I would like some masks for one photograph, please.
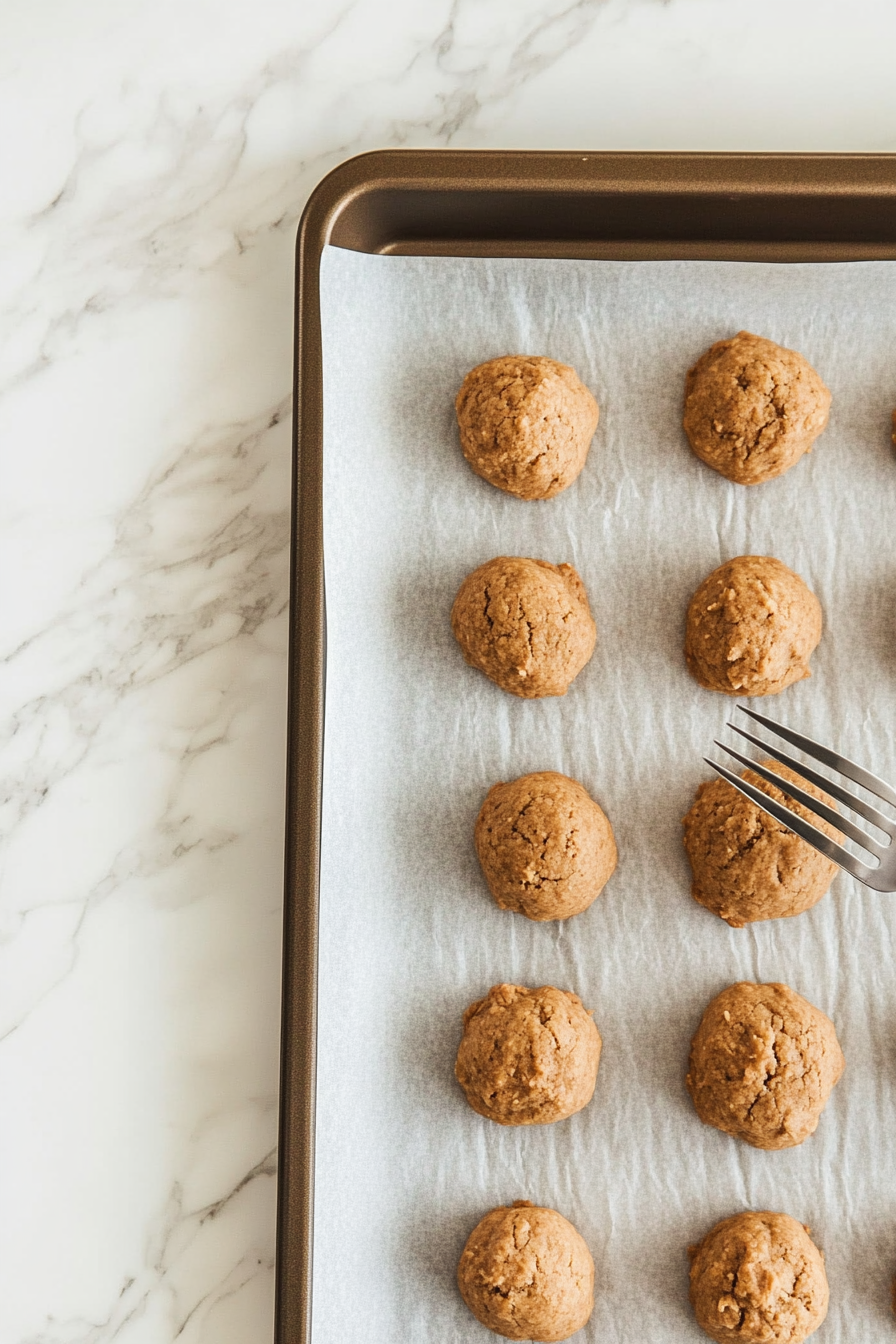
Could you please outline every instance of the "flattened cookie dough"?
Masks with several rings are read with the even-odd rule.
[[[495,985],[482,1000],[473,1003],[463,1015],[464,1028],[454,1071],[472,1109],[486,1118],[510,1126],[553,1123],[573,1115],[590,1102],[596,1082],[602,1041],[591,1016],[576,994],[548,986],[532,989],[510,984]]]
[[[797,1146],[814,1132],[832,1090],[841,1076],[845,1063],[832,1022],[817,1008],[784,984],[740,982],[724,990],[708,1005],[692,1042],[686,1085],[700,1120],[763,1150],[775,1150]]]
[[[693,871],[692,897],[699,903],[737,929],[750,922],[795,916],[812,907],[824,896],[838,870],[836,865],[737,791],[726,779],[716,778],[699,786],[693,805],[683,819],[684,843]],[[741,776],[772,798],[784,804],[839,843],[843,838],[838,831],[749,769]],[[834,801],[814,785],[771,759],[762,763],[787,780],[798,784],[807,792],[832,806]]]
[[[587,1245],[573,1225],[555,1210],[516,1200],[511,1207],[497,1207],[485,1215],[473,1230],[462,1253],[457,1270],[458,1287],[465,1304],[482,1324],[505,1338],[518,1341],[563,1342],[586,1324],[594,1307],[594,1264]]]
[[[742,331],[732,338],[715,343],[687,374],[683,425],[695,454],[711,467],[736,483],[751,485],[782,475],[806,453],[826,426],[832,396],[821,378],[802,356],[767,339]]]
[[[800,1344],[821,1325],[827,1315],[829,1296],[823,1253],[812,1242],[809,1229],[783,1212],[744,1212],[719,1222],[696,1247],[690,1248],[690,1298],[699,1326],[718,1344]]]
[[[525,500],[549,499],[571,485],[582,470],[599,419],[598,404],[572,368],[545,357],[511,355],[493,359],[469,371],[458,393],[455,405],[463,454],[474,472],[492,484]]]
[[[516,911],[535,921],[564,919],[583,911],[596,899],[617,865],[617,849],[609,819],[581,784],[555,771],[532,772],[509,783],[497,783],[491,788],[483,804],[475,826],[475,846],[490,892],[501,909]]]
[[[504,690],[521,698],[562,696],[590,658],[596,642],[596,630],[582,581],[571,564],[554,565],[545,561],[519,557],[497,557],[468,574],[456,596],[451,615],[452,629],[468,663],[482,672]]]
[[[688,669],[702,687],[733,696],[761,696],[775,694],[810,675],[809,660],[822,635],[822,612],[818,600],[800,577],[776,558],[750,555],[737,557],[716,568],[699,586],[689,604],[686,621],[685,654]]]

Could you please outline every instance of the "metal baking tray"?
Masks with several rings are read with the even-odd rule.
[[[294,461],[282,1035],[280,1163],[275,1344],[306,1344],[310,1341],[315,1107],[318,898],[326,642],[322,529],[323,402],[319,264],[326,245],[379,254],[615,259],[699,259],[789,262],[896,259],[896,155],[661,154],[420,150],[388,150],[355,157],[335,169],[317,186],[304,211],[297,238],[294,385]]]

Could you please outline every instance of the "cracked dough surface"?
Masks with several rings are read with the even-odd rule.
[[[785,1213],[744,1212],[719,1222],[696,1247],[690,1248],[690,1298],[699,1325],[718,1344],[800,1344],[821,1325],[827,1314],[829,1295],[823,1254],[812,1242],[809,1229]]]
[[[837,872],[837,866],[741,794],[726,779],[718,778],[699,785],[694,803],[683,820],[685,846],[693,872],[692,897],[736,929],[750,922],[795,916],[814,906],[825,894]],[[822,820],[751,770],[744,770],[742,777],[822,830],[838,843],[844,838],[833,826]],[[785,779],[797,783],[807,792],[833,806],[833,800],[820,789],[772,759],[762,763]]]
[[[702,687],[734,696],[774,695],[797,681],[810,677],[809,658],[821,639],[822,613],[818,600],[800,577],[776,558],[748,555],[734,558],[717,568],[700,584],[688,607],[684,650],[688,669]]]
[[[694,451],[699,458],[724,476],[740,484],[757,484],[783,474],[807,452],[826,426],[832,396],[820,376],[802,356],[767,339],[742,331],[732,338],[715,343],[687,374],[683,426]]]
[[[467,374],[458,393],[455,406],[463,454],[475,473],[490,483],[525,500],[548,499],[563,491],[575,480],[583,468],[598,421],[598,404],[572,368],[545,357],[515,356],[500,357],[477,366]]]
[[[532,989],[508,983],[492,987],[484,998],[469,1005],[463,1016],[463,1034],[456,1058],[455,1074],[473,1111],[500,1124],[511,1126],[552,1123],[575,1114],[591,1100],[596,1082],[602,1041],[591,1015],[576,994],[548,986]]]
[[[843,1072],[844,1061],[833,1023],[816,1007],[784,984],[740,982],[724,990],[708,1005],[692,1042],[686,1085],[700,1120],[763,1150],[775,1150],[797,1146],[814,1132],[831,1092]]]
[[[457,1279],[462,1298],[477,1320],[496,1333],[514,1341],[564,1341],[586,1324],[593,1309],[594,1265],[588,1247],[574,1226],[554,1209],[535,1206],[528,1201],[517,1201],[510,1207],[497,1207],[485,1215],[471,1233],[459,1261]]]
[[[609,819],[581,784],[555,771],[530,773],[511,782],[493,784],[484,802],[475,825],[474,843],[491,894],[501,909],[516,911],[535,921],[563,919],[585,910],[599,894],[617,865],[617,849]]]
[[[459,589],[451,613],[452,629],[468,664],[481,671],[504,690],[523,699],[565,695],[570,683],[590,659],[596,640],[596,632],[582,580],[570,564],[556,566],[542,560],[519,557],[495,557],[468,575]]]

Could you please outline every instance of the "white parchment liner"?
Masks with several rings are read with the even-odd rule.
[[[896,897],[876,896],[841,874],[817,908],[797,918],[733,930],[693,902],[679,823],[708,767],[701,761],[734,705],[690,680],[681,653],[685,607],[698,582],[722,561],[741,553],[773,554],[800,573],[822,601],[826,625],[810,679],[761,705],[896,782],[896,652],[893,599],[896,564],[896,469],[888,424],[896,396],[896,266],[576,262],[378,258],[329,249],[322,266],[326,436],[325,513],[328,661],[321,931],[314,1314],[314,1344],[449,1344],[494,1339],[466,1312],[453,1281],[463,1240],[486,1209],[521,1197],[556,1207],[578,1227],[595,1255],[596,1311],[577,1339],[612,1344],[676,1344],[703,1339],[687,1305],[687,1247],[720,1218],[743,1208],[785,1210],[808,1224],[827,1257],[832,1306],[818,1341],[873,1344],[894,1338],[888,1284],[896,1263]],[[798,1149],[765,1154],[699,1124],[683,1085],[689,1042],[705,1004],[725,985],[742,979],[785,981],[833,1017],[848,1065],[814,1136]],[[582,1113],[556,1126],[506,1130],[472,1113],[452,1076],[463,1008],[500,980],[574,988],[593,1011],[605,1044],[595,1098]],[[726,481],[693,457],[679,425],[685,371],[709,344],[744,327],[804,353],[834,393],[830,425],[810,456],[783,478],[749,490]],[[494,907],[476,866],[471,830],[484,794],[493,781],[548,767],[581,779],[610,815],[620,848],[619,870],[592,909],[564,924],[536,925]],[[546,504],[515,501],[472,475],[458,449],[452,399],[467,369],[506,352],[542,353],[573,365],[600,401],[601,420],[585,471],[573,488]],[[509,697],[465,665],[449,629],[450,604],[465,573],[498,553],[573,562],[584,579],[598,628],[597,652],[565,698],[528,702]]]

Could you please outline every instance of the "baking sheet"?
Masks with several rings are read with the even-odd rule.
[[[464,1239],[487,1208],[523,1197],[558,1208],[584,1235],[596,1262],[596,1307],[578,1340],[615,1344],[676,1344],[704,1339],[687,1305],[687,1248],[721,1217],[745,1208],[784,1210],[807,1223],[826,1254],[832,1304],[818,1341],[890,1341],[889,1281],[896,1266],[896,969],[893,958],[896,898],[872,894],[841,873],[820,905],[797,918],[733,930],[693,902],[680,824],[734,701],[701,689],[688,677],[681,652],[685,606],[703,576],[737,553],[773,554],[800,573],[822,601],[826,624],[811,678],[759,707],[896,780],[894,581],[896,566],[896,468],[888,426],[896,395],[896,265],[598,262],[374,257],[328,248],[322,263],[325,435],[324,527],[328,638],[320,931],[320,997],[313,1328],[314,1344],[493,1340],[465,1309],[453,1281]],[[814,1136],[797,1149],[764,1154],[699,1123],[683,1085],[691,1035],[709,998],[736,979],[783,980],[833,1017],[848,1065]],[[463,1008],[503,980],[575,989],[593,1011],[605,1043],[594,1100],[583,1112],[555,1126],[504,1129],[472,1113],[452,1076]],[[684,372],[710,343],[745,328],[802,351],[834,393],[830,424],[813,452],[784,478],[749,490],[726,481],[694,458],[679,426]],[[609,813],[620,849],[619,869],[591,910],[565,923],[537,925],[493,906],[471,847],[474,819],[490,784],[543,768],[579,778]],[[583,476],[554,501],[525,504],[473,476],[458,447],[452,400],[467,369],[506,352],[542,353],[573,365],[600,401],[601,420]],[[450,604],[465,573],[498,553],[573,562],[584,580],[599,632],[595,655],[563,699],[516,701],[465,665],[449,628]]]

